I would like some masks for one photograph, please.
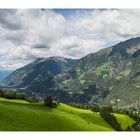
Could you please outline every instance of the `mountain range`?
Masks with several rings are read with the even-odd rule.
[[[15,88],[19,88],[23,90],[29,94],[33,94],[43,97],[47,95],[51,95],[55,98],[65,103],[72,102],[78,102],[84,104],[111,104],[119,106],[140,106],[140,37],[132,38],[123,42],[121,42],[111,47],[106,48],[102,49],[98,52],[92,53],[82,58],[78,59],[73,59],[61,57],[56,57],[40,58],[33,62],[15,71],[5,78],[3,81],[7,86],[11,86]]]

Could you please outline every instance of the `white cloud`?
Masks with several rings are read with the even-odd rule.
[[[0,65],[0,69],[15,69],[24,65],[34,60],[39,57],[58,56],[58,55],[62,56],[75,58],[79,58],[93,52],[97,51],[102,48],[107,47],[107,44],[111,44],[113,42],[121,41],[134,36],[140,36],[140,10],[128,10],[123,9],[105,10],[84,10],[86,11],[79,10],[74,13],[70,14],[66,16],[60,13],[53,10],[47,10],[43,11],[38,9],[39,10],[26,10],[23,9],[19,10],[0,10]]]

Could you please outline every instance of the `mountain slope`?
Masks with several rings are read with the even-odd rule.
[[[133,38],[117,44],[111,47],[106,48],[99,51],[95,53],[92,53],[80,59],[75,62],[75,61],[64,67],[63,63],[58,63],[63,65],[59,70],[57,68],[58,66],[56,62],[54,66],[54,61],[49,61],[49,64],[45,62],[40,64],[40,59],[16,71],[8,77],[6,79],[10,85],[18,85],[18,87],[25,88],[27,92],[31,91],[38,96],[42,96],[51,95],[58,99],[62,102],[77,102],[85,104],[112,104],[116,106],[121,106],[126,107],[131,106],[140,106],[140,39],[139,37]],[[67,62],[64,64],[69,64]],[[39,60],[39,66],[38,62]]]
[[[116,104],[121,106],[130,105],[140,105],[140,100],[139,102],[140,96],[140,38],[133,38],[128,40],[127,40],[116,45],[112,47],[106,48],[101,50],[96,53],[93,53],[86,56],[79,60],[78,61],[76,65],[66,72],[60,74],[56,77],[55,78],[56,83],[59,90],[63,90],[72,96],[72,100],[74,98],[76,102],[87,103],[111,103]]]
[[[74,64],[75,64],[76,60],[72,59],[65,58],[61,57],[51,57],[47,58],[40,58],[33,62],[15,71],[7,77],[4,80],[4,81],[8,86],[21,87],[28,87],[34,83],[40,81],[48,79],[62,72],[63,71],[67,68]]]

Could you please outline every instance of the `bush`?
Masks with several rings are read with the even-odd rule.
[[[25,100],[31,103],[36,103],[40,101],[35,97],[29,96],[31,97],[26,97]]]
[[[53,107],[53,100],[52,96],[47,96],[44,98],[44,102],[45,106]]]

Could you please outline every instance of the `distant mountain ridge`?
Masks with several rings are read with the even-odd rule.
[[[85,104],[92,104],[96,103],[103,104],[109,103],[110,104],[114,104],[120,106],[128,106],[126,105],[140,106],[140,37],[132,38],[123,42],[121,42],[111,47],[105,48],[95,53],[92,53],[82,58],[71,63],[73,65],[68,65],[65,69],[61,70],[57,73],[49,74],[44,75],[44,71],[38,71],[42,76],[39,80],[34,79],[28,81],[33,81],[31,82],[27,82],[27,79],[31,79],[31,77],[25,69],[24,75],[20,73],[20,78],[26,74],[26,78],[22,78],[22,83],[18,82],[19,84],[18,86],[29,90],[40,96],[51,95],[63,102],[79,102]],[[11,75],[6,78],[6,81],[14,82],[18,74],[19,76],[19,71],[15,71],[16,75]],[[39,60],[36,61],[24,67],[30,67]],[[43,64],[42,67],[46,68],[46,65]],[[30,71],[32,76],[34,72]],[[33,68],[36,72],[36,67]],[[50,67],[52,62],[51,61],[49,67]],[[54,69],[57,69],[56,65]],[[52,75],[49,78],[48,75]],[[53,70],[51,69],[49,72]],[[69,63],[64,63],[67,64]]]
[[[57,57],[40,58],[29,64],[17,70],[12,73],[7,77],[4,80],[5,83],[9,86],[20,87],[24,87],[24,86],[28,87],[33,82],[47,78],[52,77],[55,75],[59,74],[67,68],[74,64],[75,64],[76,60],[75,59],[71,59],[62,57],[59,57],[55,56]]]

